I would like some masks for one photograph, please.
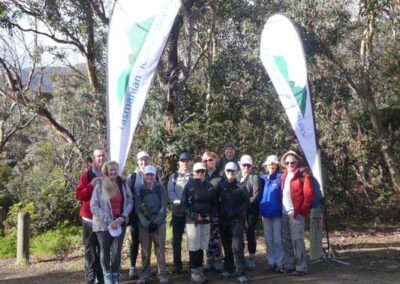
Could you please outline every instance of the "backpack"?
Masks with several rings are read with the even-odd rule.
[[[301,175],[300,178],[299,178],[303,186],[305,177],[308,174],[310,177],[312,182],[313,194],[313,201],[311,205],[311,208],[315,208],[319,206],[321,203],[323,199],[323,195],[322,194],[320,185],[318,181],[312,174],[311,170],[306,170],[308,171],[303,170]]]
[[[89,184],[96,176],[96,174],[92,171],[94,170],[90,169],[88,171],[88,178]]]
[[[138,220],[138,218],[134,206],[129,214],[128,221],[127,225],[132,225],[137,224]],[[136,172],[133,172],[132,175],[132,182],[130,188],[132,195],[132,196],[134,200],[135,192],[135,186],[136,176],[137,176]]]

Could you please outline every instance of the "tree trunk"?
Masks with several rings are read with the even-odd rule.
[[[371,89],[365,86],[364,88],[357,91],[360,98],[363,106],[367,111],[370,117],[371,122],[374,130],[378,138],[377,144],[379,142],[381,152],[382,152],[384,159],[389,171],[391,180],[393,185],[393,190],[396,192],[400,192],[400,179],[399,164],[397,163],[387,129],[383,126],[381,120],[379,116],[377,107]]]

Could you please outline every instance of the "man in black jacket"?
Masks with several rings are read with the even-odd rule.
[[[245,265],[243,241],[244,227],[244,215],[249,205],[249,199],[247,191],[242,187],[239,184],[236,178],[237,166],[234,162],[228,162],[225,167],[226,180],[221,181],[217,187],[217,191],[219,195],[219,206],[220,228],[220,232],[225,255],[224,266],[224,271],[221,275],[222,279],[230,278],[234,276],[238,277],[238,281],[242,284],[248,283],[245,274]],[[234,271],[235,266],[236,268],[235,274]]]

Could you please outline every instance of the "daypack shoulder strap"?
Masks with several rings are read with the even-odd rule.
[[[137,173],[135,172],[134,171],[131,175],[131,184],[130,189],[132,194],[134,195],[135,193],[135,185]]]
[[[91,182],[96,176],[96,175],[91,168],[90,170],[89,168],[88,173],[88,181]]]

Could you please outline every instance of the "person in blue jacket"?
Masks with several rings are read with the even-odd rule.
[[[283,254],[281,222],[282,210],[282,200],[281,181],[282,173],[278,172],[279,164],[279,158],[275,155],[269,155],[263,165],[267,173],[261,176],[263,188],[262,197],[260,203],[260,212],[262,216],[263,227],[267,250],[266,269],[272,271],[283,272]]]

